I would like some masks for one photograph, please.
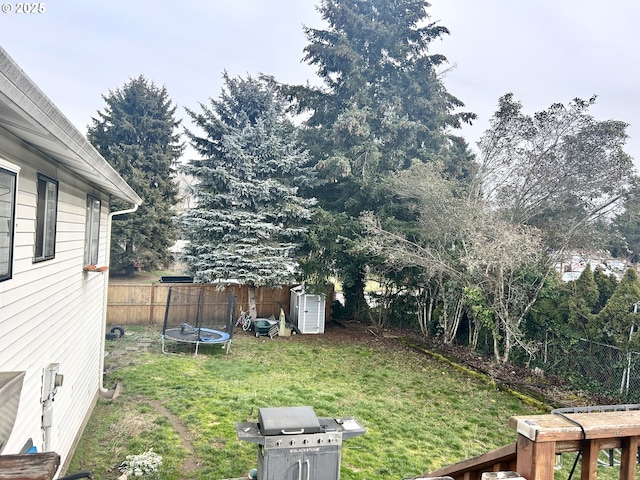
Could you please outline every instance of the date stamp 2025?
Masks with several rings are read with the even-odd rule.
[[[46,2],[20,3],[7,3],[9,2],[0,4],[0,9],[3,13],[7,14],[11,13],[22,14],[42,14],[46,12]]]

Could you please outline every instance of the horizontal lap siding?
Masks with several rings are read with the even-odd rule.
[[[17,453],[30,437],[38,450],[42,451],[43,436],[41,425],[42,407],[41,398],[43,370],[51,363],[59,363],[64,382],[57,392],[53,406],[52,448],[61,455],[62,463],[66,461],[83,421],[92,408],[100,386],[101,374],[103,303],[105,277],[101,274],[83,272],[85,218],[87,193],[102,199],[99,259],[104,263],[106,256],[106,227],[109,198],[83,184],[65,170],[56,170],[26,150],[21,152],[20,162],[8,155],[3,150],[7,143],[0,135],[0,156],[20,166],[13,269],[13,278],[0,283],[0,371],[26,371],[16,422],[4,454]],[[59,186],[55,258],[37,263],[33,263],[37,175],[39,171],[59,181]]]

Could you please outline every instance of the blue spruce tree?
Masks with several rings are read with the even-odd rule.
[[[274,80],[267,76],[240,78],[230,78],[225,72],[223,89],[217,100],[211,99],[209,105],[201,104],[201,112],[188,111],[195,125],[205,132],[204,137],[188,131],[191,144],[202,158],[189,161],[184,167],[185,173],[196,178],[191,192],[196,204],[184,213],[180,220],[180,225],[187,243],[183,257],[196,281],[205,282],[233,278],[249,286],[249,311],[255,319],[254,288],[258,286],[280,286],[294,281],[297,266],[296,255],[301,235],[311,219],[313,200],[301,197],[298,193],[299,188],[313,182],[313,172],[308,166],[308,154],[298,145],[296,129],[286,115],[287,102],[278,95]]]

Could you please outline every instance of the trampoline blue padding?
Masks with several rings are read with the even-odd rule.
[[[230,339],[230,335],[226,332],[222,332],[210,329],[204,328],[200,330],[200,336],[201,342],[214,343],[222,343],[227,341]]]
[[[192,343],[225,343],[229,341],[231,337],[229,333],[207,328],[196,328],[192,327],[188,329],[182,328],[167,329],[165,332],[165,336],[177,341]]]

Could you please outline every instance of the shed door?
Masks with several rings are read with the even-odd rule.
[[[302,333],[324,333],[324,297],[320,295],[308,295],[306,294],[301,296],[301,303],[299,313],[299,320],[298,324]]]

